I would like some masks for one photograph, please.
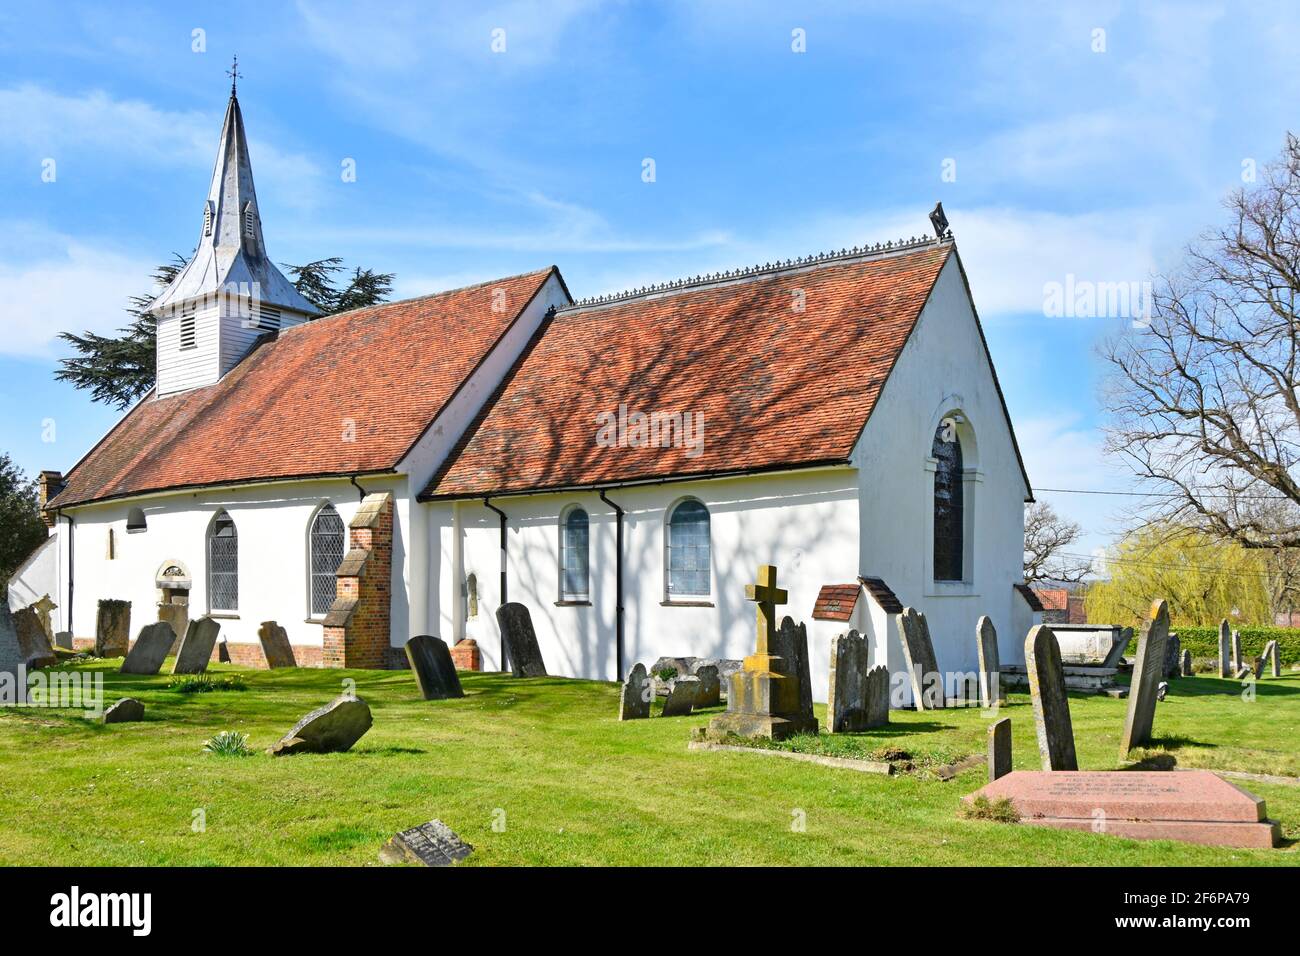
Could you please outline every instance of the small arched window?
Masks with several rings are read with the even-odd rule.
[[[238,542],[235,524],[227,512],[221,510],[213,521],[208,533],[208,568],[209,605],[212,611],[238,611]]]
[[[711,594],[710,525],[709,512],[703,503],[689,498],[676,505],[670,517],[667,532],[667,564],[668,594],[670,598],[686,596],[705,596]]]
[[[561,525],[561,549],[560,560],[561,582],[561,600],[585,601],[589,599],[589,517],[583,508],[574,506],[565,513]]]
[[[147,531],[147,524],[145,515],[143,511],[140,507],[133,507],[129,509],[126,525],[126,529],[128,533],[137,533]]]
[[[311,615],[320,616],[328,612],[336,596],[336,572],[344,556],[345,548],[345,532],[343,523],[336,509],[328,502],[318,510],[312,523],[310,535],[310,585]]]
[[[931,453],[936,462],[933,495],[933,571],[935,581],[963,581],[964,531],[963,469],[961,444],[954,423],[946,419],[936,430]]]

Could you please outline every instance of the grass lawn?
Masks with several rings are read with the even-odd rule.
[[[118,676],[115,661],[76,665],[104,671],[107,701],[133,695],[147,703],[145,722],[107,726],[89,723],[77,711],[0,709],[0,864],[77,865],[376,865],[379,846],[394,832],[437,817],[477,848],[464,865],[562,864],[1097,865],[1297,865],[1300,855],[1294,842],[1279,850],[1227,850],[958,819],[958,799],[984,782],[982,766],[945,783],[924,772],[885,777],[762,756],[686,750],[689,731],[711,715],[618,723],[615,685],[555,678],[516,680],[494,674],[463,674],[464,700],[420,701],[410,672],[295,670],[268,672],[213,665],[214,674],[241,673],[246,690],[183,695],[167,688],[167,677]],[[1300,776],[1300,674],[1260,682],[1256,701],[1242,701],[1240,684],[1207,676],[1175,681],[1154,722],[1159,742],[1181,765]],[[986,720],[977,709],[891,713],[891,727],[835,742],[850,755],[895,746],[922,757],[984,752]],[[348,677],[373,710],[375,725],[350,753],[273,758],[262,753],[306,711],[336,697]],[[1070,700],[1081,764],[1086,769],[1114,768],[1126,702],[1080,695]],[[1236,781],[1265,799],[1289,841],[1300,839],[1300,786]],[[1028,696],[1014,693],[1001,714],[1013,718],[1016,768],[1039,768]],[[219,757],[200,751],[207,737],[230,728],[248,734],[257,756]],[[207,831],[193,832],[194,812],[202,809]]]

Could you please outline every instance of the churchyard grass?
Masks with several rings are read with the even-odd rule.
[[[617,721],[618,686],[550,677],[518,680],[499,675],[462,673],[464,699],[422,701],[410,672],[298,670],[255,671],[214,664],[214,674],[241,674],[247,689],[235,694],[177,694],[166,678],[118,675],[115,661],[77,665],[103,672],[108,703],[129,695],[146,703],[145,721],[104,727],[68,710],[0,710],[0,864],[60,865],[246,864],[376,865],[379,846],[396,832],[437,817],[476,848],[464,865],[555,864],[1105,865],[1296,864],[1300,834],[1300,787],[1256,781],[1236,781],[1265,799],[1288,842],[1279,850],[1237,850],[1148,842],[960,818],[959,798],[985,783],[982,765],[944,783],[923,772],[888,777],[730,752],[687,751],[688,734],[719,709],[683,718]],[[1155,743],[1184,765],[1300,776],[1300,673],[1260,682],[1254,702],[1242,701],[1240,683],[1202,676],[1175,681],[1155,717]],[[891,713],[889,726],[825,743],[829,752],[895,747],[936,760],[983,752],[989,716],[975,709]],[[337,696],[348,677],[373,710],[374,726],[349,753],[272,758],[263,753],[305,713]],[[1070,700],[1081,768],[1114,768],[1126,702],[1074,694]],[[1028,696],[1014,692],[999,714],[1012,717],[1016,769],[1039,768]],[[204,742],[224,730],[247,734],[256,756],[228,760],[202,751]]]

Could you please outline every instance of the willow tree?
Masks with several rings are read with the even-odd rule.
[[[1271,554],[1199,530],[1148,525],[1122,539],[1105,558],[1106,577],[1093,584],[1086,593],[1085,605],[1089,621],[1137,626],[1144,620],[1155,597],[1165,598],[1169,603],[1172,623],[1185,626],[1216,624],[1225,617],[1243,624],[1272,624],[1273,607]]]

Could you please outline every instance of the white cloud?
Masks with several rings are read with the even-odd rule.
[[[114,251],[116,243],[85,241],[18,223],[0,223],[0,232],[6,236],[5,245],[12,248],[0,250],[0,285],[0,354],[50,359],[59,332],[89,330],[105,333],[122,327],[130,320],[124,310],[130,297],[146,292],[145,279],[157,264]],[[22,248],[27,251],[28,261],[15,266],[12,254]]]
[[[99,90],[71,96],[31,83],[0,90],[0,152],[24,152],[36,163],[48,156],[58,161],[69,155],[85,156],[95,162],[126,161],[138,168],[187,167],[210,173],[219,141],[222,116],[214,113],[162,110],[144,101],[116,99]],[[274,196],[276,202],[301,207],[313,206],[324,174],[318,164],[303,154],[285,151],[250,135],[250,148],[255,176],[265,196]]]

